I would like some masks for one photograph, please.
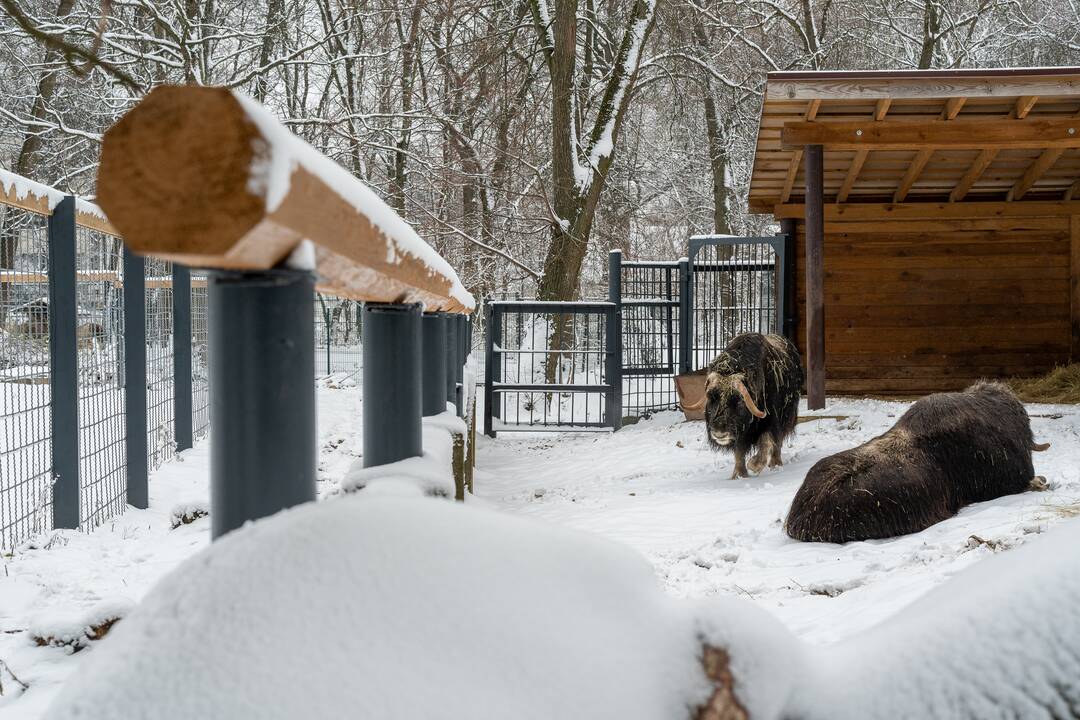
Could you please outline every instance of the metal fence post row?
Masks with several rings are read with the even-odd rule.
[[[317,454],[314,373],[314,276],[306,271],[279,269],[257,272],[213,271],[209,277],[209,344],[214,350],[210,357],[211,423],[215,437],[211,448],[211,503],[212,537],[216,538],[250,520],[270,515],[290,506],[314,500]]]
[[[51,374],[51,416],[53,507],[53,523],[56,528],[78,528],[80,519],[77,323],[76,248],[75,197],[67,195],[57,204],[48,220],[49,262],[49,339]]]
[[[363,378],[363,467],[372,467],[422,455],[422,394],[421,357],[422,353],[421,304],[366,303],[364,307]],[[445,364],[445,350],[438,357]],[[445,411],[445,383],[442,388]]]
[[[173,387],[174,435],[177,452],[193,447],[192,339],[191,308],[191,282],[190,271],[188,267],[174,263],[172,267],[173,299],[173,368],[174,378]]]
[[[146,352],[145,260],[124,246],[123,250],[124,353],[124,367],[127,501],[130,505],[142,509],[148,508],[148,452]]]
[[[438,313],[424,313],[421,320],[422,330],[422,380],[422,414],[426,417],[438,415],[446,411],[446,400],[445,396],[447,367],[445,362],[446,326]]]
[[[691,268],[691,261],[687,258],[681,258],[679,262],[679,373],[684,374],[691,372],[692,367],[691,349],[693,345],[691,334],[691,309],[692,301],[690,284],[692,275]]]
[[[606,400],[606,413],[608,421],[615,430],[620,429],[622,424],[622,378],[623,356],[622,331],[622,289],[621,285],[622,271],[622,254],[620,250],[614,250],[609,253],[609,280],[608,285],[609,297],[612,307],[607,314],[606,325],[606,357],[607,365],[605,373],[610,388]]]

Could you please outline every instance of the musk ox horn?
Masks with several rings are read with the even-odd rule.
[[[756,417],[760,419],[766,417],[767,413],[759,409],[752,398],[748,390],[739,377],[733,379],[734,387],[741,397],[748,410]]]
[[[1032,450],[1036,452],[1041,452],[1045,451],[1050,448],[1051,444],[1049,441],[1045,443],[1036,443],[1032,445]]]

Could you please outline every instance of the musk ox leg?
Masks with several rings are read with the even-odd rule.
[[[783,463],[781,455],[781,443],[776,438],[772,438],[771,451],[768,462],[768,467],[772,468],[777,467],[782,467]]]
[[[771,460],[774,451],[775,443],[771,435],[765,434],[759,439],[756,454],[747,464],[748,469],[756,474],[761,472]]]
[[[735,452],[735,467],[731,479],[746,478],[750,477],[747,469],[745,455],[745,450],[736,447]]]
[[[1029,490],[1034,491],[1045,491],[1049,489],[1046,479],[1042,476],[1036,476],[1030,481]]]

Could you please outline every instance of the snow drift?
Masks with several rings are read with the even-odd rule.
[[[182,717],[618,718],[1055,717],[1078,716],[1080,562],[1070,550],[1080,539],[1080,523],[1072,522],[1023,547],[988,559],[951,580],[884,625],[836,646],[814,649],[797,640],[767,613],[740,599],[683,602],[662,594],[649,565],[632,551],[605,540],[501,513],[425,498],[357,495],[289,510],[230,534],[171,573],[96,648],[53,705],[49,718]],[[708,680],[701,661],[711,646],[730,658],[727,684]],[[703,714],[700,708],[711,699],[729,714]]]

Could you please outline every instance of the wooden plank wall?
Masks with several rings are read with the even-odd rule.
[[[1061,217],[826,223],[824,271],[827,393],[832,394],[911,395],[963,388],[979,378],[1040,374],[1069,361],[1073,336],[1071,316],[1080,313],[1069,279],[1080,238],[1071,238],[1077,222]],[[805,232],[801,220],[796,231],[796,290],[799,323],[796,331],[800,352],[805,352]]]

